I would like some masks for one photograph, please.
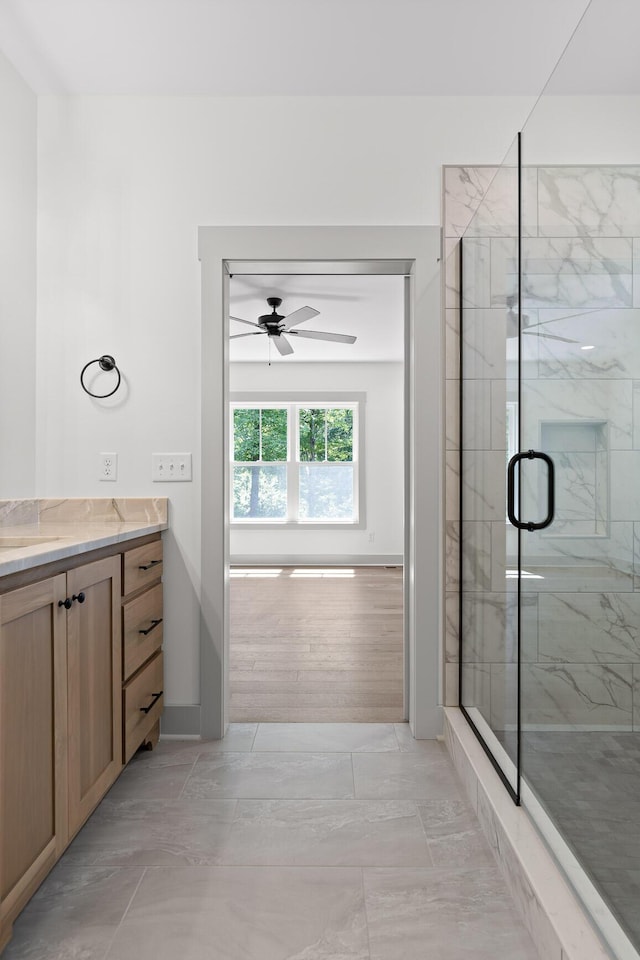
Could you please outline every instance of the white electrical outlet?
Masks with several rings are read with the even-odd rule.
[[[117,481],[117,453],[99,453],[99,466],[98,479],[101,481]]]
[[[191,453],[182,453],[166,454],[152,453],[152,482],[183,482],[192,480],[192,457]]]

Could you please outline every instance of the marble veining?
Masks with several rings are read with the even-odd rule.
[[[49,562],[79,555],[90,550],[123,542],[167,529],[167,498],[93,499],[78,499],[27,501],[0,501],[0,576],[31,568]],[[2,546],[2,536],[16,538],[44,538],[45,542],[19,546]]]
[[[56,522],[101,521],[167,523],[168,497],[156,497],[154,498],[92,498],[45,499],[39,501],[39,518],[41,523]]]
[[[443,172],[444,222],[444,233],[447,238],[462,236],[468,227],[498,170],[497,166],[485,166],[467,167],[445,166]]]
[[[546,166],[538,169],[539,232],[541,236],[558,237],[632,237],[640,235],[640,167],[630,165],[592,166]]]
[[[463,599],[462,610],[463,614],[464,660],[469,663],[514,662],[516,658],[518,598],[515,584],[510,592],[487,592],[471,596],[467,594]],[[521,654],[523,660],[534,662],[538,659],[538,595],[523,595],[521,599]]]
[[[571,663],[586,662],[604,663],[636,661],[640,663],[640,595],[633,593],[563,593],[559,594],[540,594],[539,599],[539,647],[540,659]]]
[[[564,309],[632,307],[632,287],[633,265],[631,238],[558,238],[554,239],[526,238],[522,242],[521,287],[522,305],[524,309],[544,307],[560,307]],[[516,295],[518,278],[517,247],[515,239],[505,238],[490,240],[491,306],[504,304]],[[465,296],[465,302],[473,303],[474,295],[470,290]],[[485,256],[478,264],[478,270],[486,266]],[[478,279],[475,272],[470,278],[470,283]]]
[[[0,529],[20,525],[32,525],[38,523],[39,509],[39,501],[34,499],[27,500],[0,500]]]
[[[524,664],[522,673],[523,693],[523,724],[554,724],[575,726],[580,724],[606,728],[632,729],[632,665],[627,663],[593,664],[587,663]],[[491,665],[496,672],[506,669],[498,665]]]

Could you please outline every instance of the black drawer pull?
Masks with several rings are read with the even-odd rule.
[[[163,618],[158,619],[151,620],[151,626],[146,629],[139,629],[138,633],[146,636],[152,632],[157,626],[163,622]]]
[[[86,598],[84,592],[81,592],[77,595],[73,595],[71,599],[73,601],[77,600],[80,604],[84,603]]]
[[[144,571],[145,571],[157,565],[162,563],[161,558],[156,560],[151,560],[148,564],[144,565],[139,565],[138,569]]]
[[[151,711],[151,710],[155,704],[160,698],[164,694],[162,689],[158,694],[152,694],[153,699],[150,704],[146,707],[141,707],[140,711],[146,714]]]
[[[59,600],[58,603],[58,607],[62,607],[64,606],[67,610],[71,608],[72,604],[73,601],[69,598],[68,597],[64,600]]]

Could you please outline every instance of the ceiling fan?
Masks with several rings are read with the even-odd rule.
[[[522,333],[545,339],[551,339],[568,343],[579,343],[579,340],[568,338],[542,331],[538,332],[533,328],[542,327],[549,323],[552,323],[560,319],[569,319],[559,317],[551,320],[535,323],[530,323],[530,317],[526,314],[522,312]],[[517,338],[519,331],[518,314],[514,309],[516,302],[516,297],[508,296],[506,302],[508,308],[507,315],[507,339]]]
[[[319,311],[306,305],[286,316],[278,314],[277,309],[282,304],[282,299],[278,297],[267,297],[267,303],[273,312],[258,316],[258,323],[231,316],[230,319],[257,329],[249,333],[232,335],[229,339],[236,339],[249,336],[267,335],[274,344],[281,355],[286,356],[294,353],[293,347],[285,335],[301,337],[308,339],[353,344],[357,338],[352,336],[327,332],[292,329],[296,326],[318,315]]]

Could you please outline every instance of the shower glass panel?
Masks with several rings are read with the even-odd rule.
[[[640,950],[640,512],[640,301],[636,270],[640,251],[640,138],[630,93],[640,93],[640,73],[635,46],[638,4],[632,0],[593,0],[522,132],[520,311],[522,356],[520,394],[520,450],[539,450],[554,462],[554,521],[542,530],[521,530],[521,767],[523,804],[533,810],[537,803],[586,875],[591,889],[605,904],[589,903],[590,912],[604,918],[604,932],[616,956],[630,957]],[[537,519],[547,511],[547,467],[523,460],[519,473],[521,516]]]
[[[519,602],[518,532],[507,522],[506,474],[508,461],[518,449],[520,341],[518,327],[519,144],[516,139],[500,168],[477,168],[477,178],[486,180],[484,198],[460,241],[460,507],[460,705],[514,799],[519,799],[519,671],[521,606]]]

